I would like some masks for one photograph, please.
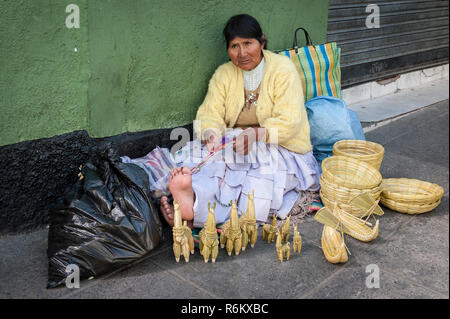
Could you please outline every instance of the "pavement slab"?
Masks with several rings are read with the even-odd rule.
[[[103,276],[92,282],[89,286],[74,290],[63,298],[81,298],[85,299],[100,298],[110,299],[115,298],[152,299],[166,299],[183,298],[195,299],[199,298],[204,299],[208,299],[213,297],[210,293],[193,285],[179,276],[174,276],[172,272],[159,266],[152,261],[165,255],[169,248],[166,248],[157,254],[147,258],[143,261],[124,270],[116,272],[107,276]]]
[[[371,268],[367,268],[370,264],[359,262],[355,260],[347,265],[344,270],[340,272],[333,278],[324,283],[319,289],[314,290],[311,294],[304,297],[310,299],[407,299],[439,299],[446,298],[446,296],[435,291],[401,278],[396,275],[389,272],[380,270],[379,286],[375,285],[371,288],[366,287],[367,276],[372,272]]]
[[[419,87],[401,90],[395,93],[376,98],[355,103],[348,106],[351,109],[357,112],[361,122],[373,123],[380,122],[387,119],[394,118],[400,115],[414,111],[432,104],[440,102],[449,98],[449,83],[448,79],[444,79],[424,84]]]
[[[439,102],[422,109],[417,110],[404,116],[401,116],[391,121],[384,121],[390,124],[382,125],[384,122],[374,129],[366,133],[366,136],[369,140],[383,144],[387,143],[393,139],[400,138],[413,131],[417,128],[426,126],[427,128],[435,130],[436,129],[433,124],[436,121],[448,119],[449,113],[449,108],[445,106],[445,101],[443,102]],[[444,127],[440,126],[439,129],[448,131],[448,126]],[[383,127],[383,129],[379,128]]]
[[[249,247],[237,256],[233,254],[229,257],[225,249],[220,249],[218,258],[214,264],[210,262],[204,263],[202,256],[197,251],[188,264],[174,262],[173,252],[167,251],[166,255],[154,260],[155,263],[184,277],[221,298],[272,298],[276,299],[295,298],[302,295],[312,289],[323,280],[336,271],[336,267],[327,263],[320,248],[309,242],[304,243],[300,254],[291,252],[290,260],[282,263],[278,260],[274,243],[263,242],[260,229],[258,239],[253,249]],[[322,269],[318,273],[317,269]]]
[[[448,224],[448,211],[441,216],[437,214],[430,218],[427,223],[425,215],[415,216],[395,233],[384,241],[374,240],[372,245],[366,246],[363,250],[363,243],[360,243],[353,239],[347,241],[347,245],[354,248],[354,254],[359,262],[363,264],[376,264],[380,270],[380,274],[387,272],[398,276],[398,277],[420,286],[425,287],[443,296],[449,297],[449,273],[448,269],[449,261],[449,249],[448,240],[443,240],[443,236],[448,236],[449,231]],[[448,199],[442,203],[448,205]]]

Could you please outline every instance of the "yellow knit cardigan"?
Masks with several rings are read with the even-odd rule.
[[[310,139],[310,128],[304,103],[304,97],[300,78],[294,64],[288,58],[263,49],[266,64],[260,90],[256,112],[258,120],[260,126],[266,128],[266,142],[271,143],[277,143],[291,151],[304,154],[312,150]],[[198,137],[202,137],[206,129],[213,129],[220,136],[225,133],[225,128],[233,128],[244,105],[244,89],[242,69],[236,66],[231,61],[222,65],[216,70],[209,83],[208,91],[203,102],[198,109],[194,126],[194,130]]]

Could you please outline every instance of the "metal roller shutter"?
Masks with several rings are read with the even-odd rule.
[[[386,1],[374,0],[370,1],[352,0],[329,0],[329,9],[327,42],[337,42],[341,50],[342,88],[411,71],[448,63],[449,59],[449,1],[422,1],[412,0]],[[379,28],[367,28],[366,19],[373,11],[365,12],[368,4],[376,4],[379,9]]]

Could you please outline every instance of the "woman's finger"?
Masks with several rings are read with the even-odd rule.
[[[249,146],[248,148],[248,143],[246,143],[246,145],[244,147],[243,154],[246,155],[248,154]]]
[[[243,139],[239,138],[237,139],[236,140],[236,153],[241,154],[242,154],[243,149],[243,145],[242,140]]]
[[[236,149],[236,153],[240,154],[241,156],[244,152],[244,145],[242,143],[238,143],[240,144],[237,144]]]

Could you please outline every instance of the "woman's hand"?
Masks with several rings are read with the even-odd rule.
[[[209,152],[211,152],[221,144],[221,140],[219,136],[212,130],[206,130],[204,134],[205,138],[205,144]]]
[[[247,155],[251,150],[253,146],[256,141],[265,141],[265,128],[248,128],[238,135],[234,140],[233,150],[237,153],[243,155]]]

